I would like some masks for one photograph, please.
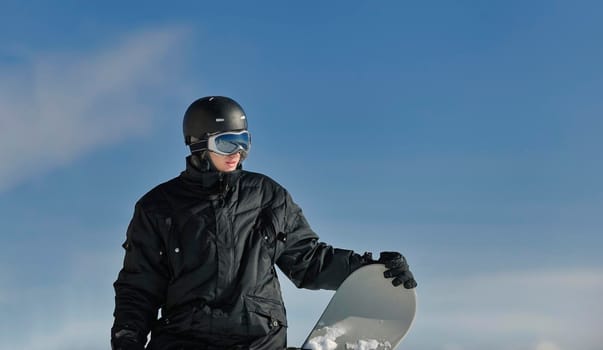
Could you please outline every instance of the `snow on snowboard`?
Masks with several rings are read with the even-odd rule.
[[[301,349],[323,350],[393,350],[398,346],[411,327],[416,311],[416,294],[415,289],[405,289],[401,287],[394,287],[391,283],[391,279],[384,278],[385,265],[373,264],[358,269],[347,278],[337,290],[320,318],[303,345]]]

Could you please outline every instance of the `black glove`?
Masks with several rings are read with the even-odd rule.
[[[404,288],[409,289],[415,288],[418,285],[409,269],[409,266],[404,256],[397,252],[381,252],[380,255],[379,260],[372,260],[372,253],[365,253],[363,257],[367,264],[379,263],[384,264],[387,269],[384,273],[384,278],[393,278],[392,283],[395,287],[403,284]]]
[[[139,342],[138,337],[138,332],[128,329],[123,329],[112,332],[111,347],[112,350],[144,350],[144,343]]]

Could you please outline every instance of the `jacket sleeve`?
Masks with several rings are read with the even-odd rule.
[[[298,288],[336,290],[347,276],[364,264],[362,256],[351,250],[340,249],[319,241],[319,237],[310,227],[298,205],[294,203],[289,194],[285,192],[285,212],[286,218],[284,235],[285,239],[285,248],[277,260],[277,265]]]
[[[147,215],[140,204],[138,203],[127,231],[127,238],[123,246],[125,250],[125,256],[123,266],[114,284],[115,292],[115,300],[114,323],[112,331],[112,337],[121,330],[125,329],[134,331],[137,337],[138,342],[144,344],[148,333],[157,317],[158,309],[164,302],[169,276],[168,268],[162,260],[165,255],[165,250],[159,232],[151,217]]]

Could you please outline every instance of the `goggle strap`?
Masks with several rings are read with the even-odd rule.
[[[202,140],[200,141],[190,145],[189,147],[192,153],[200,151],[205,150],[208,148],[208,141],[206,140]]]

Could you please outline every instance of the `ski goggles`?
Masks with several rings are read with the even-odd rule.
[[[229,155],[237,153],[241,151],[248,153],[251,146],[251,134],[247,131],[241,131],[239,132],[226,132],[210,135],[206,140],[202,140],[196,143],[190,145],[191,152],[201,151],[207,149],[215,153],[222,155]]]

